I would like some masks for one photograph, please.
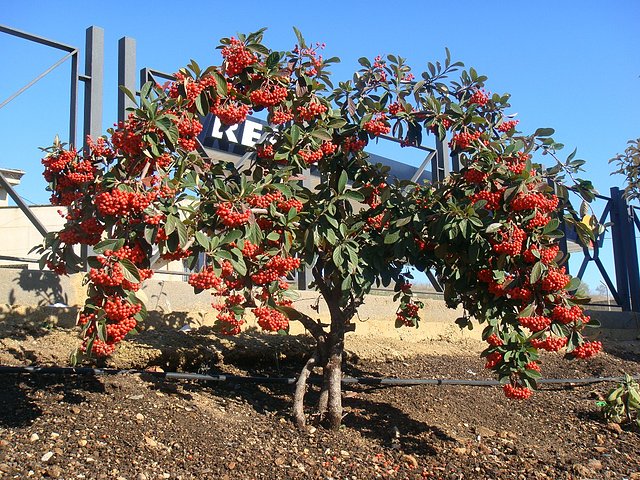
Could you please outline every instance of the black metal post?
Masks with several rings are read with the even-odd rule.
[[[627,218],[626,203],[622,197],[622,193],[618,187],[611,187],[611,212],[612,228],[611,226],[614,260],[617,292],[620,300],[620,305],[623,311],[631,311],[631,301],[629,293],[629,287],[627,263],[626,236],[626,226]]]
[[[122,37],[118,42],[118,85],[123,86],[135,95],[136,90],[136,44],[135,39],[128,37]],[[125,93],[118,89],[118,104],[117,108],[118,114],[118,121],[124,121],[127,115],[126,110],[130,107],[135,107],[135,104]]]
[[[86,30],[85,75],[90,78],[85,81],[84,116],[83,142],[86,146],[86,137],[88,135],[95,139],[102,134],[102,115],[103,93],[104,53],[104,31],[101,27],[91,26]]]
[[[638,253],[635,235],[634,215],[635,215],[634,209],[629,207],[626,202],[626,200],[622,195],[621,202],[626,214],[624,218],[625,238],[625,256],[627,268],[631,306],[632,311],[636,312],[640,312],[640,271],[638,261]]]

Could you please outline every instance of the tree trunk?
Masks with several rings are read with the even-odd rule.
[[[330,428],[335,430],[340,427],[342,419],[342,398],[341,393],[342,367],[342,363],[344,347],[344,331],[339,324],[338,328],[332,329],[329,345],[329,358],[326,366],[325,385],[328,391],[327,418]]]
[[[307,361],[298,378],[296,384],[292,412],[295,422],[298,428],[304,428],[306,421],[304,410],[304,398],[306,391],[307,381],[318,361],[317,350],[312,357]]]

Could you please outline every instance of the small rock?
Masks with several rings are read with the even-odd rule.
[[[136,421],[141,422],[144,420],[144,415],[140,413],[137,413],[135,417],[136,419]]]
[[[86,439],[82,439],[78,440],[78,445],[81,447],[85,447],[87,444],[88,443]]]
[[[402,460],[416,468],[418,467],[418,462],[414,456],[407,454],[406,454],[402,456]]]
[[[608,423],[607,425],[607,429],[615,433],[619,433],[618,434],[622,433],[622,429],[619,424],[615,423]]]
[[[53,457],[54,453],[55,452],[49,451],[42,456],[41,459],[42,462],[46,462],[50,460]]]
[[[468,453],[468,452],[467,448],[463,447],[458,447],[453,449],[454,453],[455,453],[458,455],[467,455]]]
[[[591,469],[583,465],[579,464],[574,464],[573,467],[574,472],[579,475],[583,477],[592,478],[595,476],[595,472]]]
[[[475,429],[476,434],[482,437],[494,437],[498,434],[496,432],[488,428],[481,426],[480,426]]]
[[[144,473],[140,472],[136,477],[136,480],[148,480],[148,478]]]
[[[599,445],[604,445],[605,441],[605,436],[603,435],[597,434],[596,437],[596,443]]]
[[[275,460],[275,464],[279,466],[283,465],[285,463],[285,459],[281,457],[277,457]]]
[[[0,472],[6,473],[10,473],[11,471],[11,467],[5,463],[1,463],[3,464],[0,464]]]
[[[599,453],[603,453],[607,451],[607,449],[606,447],[596,446],[598,447],[594,447],[594,450]]]
[[[341,450],[340,453],[341,456],[344,457],[348,457],[350,456],[349,452],[345,450]]]
[[[227,468],[231,469],[229,470],[233,470],[235,469],[237,465],[236,462],[231,462],[227,464]]]
[[[308,433],[310,434],[314,434],[317,430],[317,428],[313,426],[309,426],[308,429]]]
[[[140,400],[144,398],[144,395],[140,394],[139,395],[135,395],[128,397],[132,400]]]
[[[632,480],[640,480],[640,472],[633,472],[635,473],[631,473],[629,479]]]
[[[33,433],[30,437],[30,442],[34,442],[40,439],[39,435],[37,433]]]
[[[81,413],[81,409],[79,407],[75,406],[71,407],[72,414],[76,414],[76,415]]]
[[[58,478],[60,477],[62,473],[62,469],[58,466],[52,466],[47,469],[47,473],[49,477],[54,478]]]
[[[50,435],[50,436],[52,439],[56,439],[60,437],[60,434],[55,432],[52,432]]]
[[[594,470],[600,470],[604,467],[603,466],[600,460],[594,459],[590,459],[587,464],[587,467]]]
[[[157,448],[158,446],[158,442],[152,438],[147,436],[144,437],[145,443],[146,445],[152,448]]]

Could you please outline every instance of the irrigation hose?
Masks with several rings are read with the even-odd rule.
[[[48,367],[26,366],[0,366],[0,374],[60,375],[82,375],[91,376],[137,374],[169,379],[214,382],[265,384],[296,384],[297,378],[293,377],[240,376],[236,375],[209,375],[193,373],[167,372],[160,372],[143,370],[111,369],[106,369],[83,367]],[[437,378],[392,378],[370,377],[343,377],[342,384],[357,384],[381,386],[451,385],[456,386],[499,386],[499,382],[495,380],[472,380]],[[589,377],[587,378],[541,379],[536,383],[543,384],[587,384],[605,382],[623,382],[626,377]],[[308,382],[318,384],[322,382],[322,377],[310,377]],[[640,375],[633,375],[633,379],[640,380]]]

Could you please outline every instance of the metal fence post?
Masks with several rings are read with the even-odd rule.
[[[122,37],[118,42],[118,86],[123,86],[135,95],[136,91],[136,43],[134,38],[128,37]],[[135,103],[123,92],[118,87],[118,98],[117,113],[119,122],[124,121],[127,116],[126,108],[135,107]]]
[[[629,207],[624,196],[621,196],[621,206],[624,210],[625,214],[624,218],[625,238],[625,257],[627,269],[631,306],[631,310],[635,312],[640,312],[640,270],[638,262],[638,254],[635,233],[634,217],[635,213],[634,209]]]
[[[102,134],[103,83],[104,65],[104,31],[101,27],[92,26],[86,29],[85,74],[89,78],[85,83],[83,143],[86,147],[86,137],[90,136],[95,139]]]
[[[436,155],[432,161],[432,182],[438,182],[443,181],[450,173],[451,169],[447,141],[446,137],[442,140],[436,137]]]
[[[616,282],[616,287],[619,297],[621,305],[623,311],[631,311],[631,302],[629,294],[629,290],[627,252],[628,243],[626,234],[627,213],[626,208],[626,203],[622,197],[622,193],[618,187],[611,187],[611,215],[612,225],[611,229],[614,259]]]

